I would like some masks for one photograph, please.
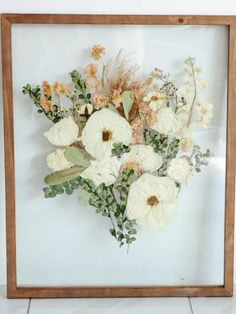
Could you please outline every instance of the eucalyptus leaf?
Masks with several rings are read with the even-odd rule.
[[[122,100],[125,116],[127,120],[129,118],[129,114],[133,104],[133,92],[131,91],[124,91],[122,94]]]
[[[59,171],[54,172],[50,174],[45,177],[44,182],[49,185],[54,185],[61,184],[69,180],[77,178],[80,174],[85,168],[83,167],[71,167],[73,168],[66,169]]]
[[[89,160],[90,156],[84,149],[74,146],[70,146],[72,147],[67,148],[64,154],[67,160],[71,162],[76,165],[84,167],[88,167],[90,165],[90,161]]]

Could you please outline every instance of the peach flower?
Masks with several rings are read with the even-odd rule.
[[[49,97],[50,95],[51,97],[51,91],[52,93],[51,88],[51,87],[48,81],[43,81],[42,88],[45,95]]]
[[[144,122],[137,118],[131,123],[132,129],[132,144],[141,144],[143,141],[143,136]]]
[[[46,113],[50,111],[53,112],[55,111],[55,108],[51,101],[47,99],[44,95],[41,95],[40,100],[40,105]]]
[[[94,106],[96,109],[100,109],[106,106],[109,100],[107,96],[104,94],[98,94],[93,97],[93,102]]]
[[[91,49],[91,57],[98,61],[102,56],[104,53],[105,55],[105,48],[99,45],[94,45]]]
[[[139,112],[143,114],[145,117],[149,125],[153,125],[154,124],[156,120],[155,113],[145,102],[142,102],[139,106]]]
[[[88,64],[86,67],[84,72],[87,77],[90,78],[96,78],[97,72],[97,66],[94,64]]]

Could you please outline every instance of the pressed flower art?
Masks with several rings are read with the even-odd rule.
[[[169,75],[158,69],[154,69],[147,78],[137,81],[136,76],[139,67],[128,54],[124,54],[122,50],[113,58],[106,61],[106,49],[100,45],[94,45],[89,53],[93,61],[86,65],[82,74],[75,70],[70,73],[72,84],[67,86],[63,83],[43,81],[42,85],[33,87],[29,84],[23,87],[23,93],[29,96],[41,113],[52,122],[52,126],[43,134],[54,147],[46,159],[47,164],[51,171],[45,178],[44,196],[48,199],[64,193],[69,195],[77,191],[80,204],[94,207],[96,212],[110,220],[111,226],[109,232],[120,245],[129,245],[135,241],[140,228],[148,227],[160,229],[166,226],[177,214],[177,205],[179,193],[184,193],[184,188],[190,181],[193,174],[201,172],[202,167],[207,165],[209,159],[212,155],[209,149],[203,150],[194,140],[191,129],[193,125],[204,130],[213,118],[213,104],[202,98],[201,91],[207,87],[207,82],[201,76],[201,69],[197,66],[194,58],[187,58],[184,63],[184,83],[177,87]],[[70,106],[63,106],[63,103],[70,103]]]

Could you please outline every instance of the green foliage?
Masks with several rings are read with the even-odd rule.
[[[75,92],[71,100],[76,103],[82,100],[85,102],[83,103],[90,103],[91,95],[91,94],[87,92],[86,84],[80,73],[76,70],[73,71],[69,73],[71,77],[72,81],[75,85]]]
[[[144,136],[145,144],[148,145],[152,146],[155,152],[161,154],[165,152],[168,146],[168,137],[159,133],[159,132],[153,130],[145,129],[144,132]]]
[[[163,159],[163,163],[162,167],[158,170],[158,175],[161,176],[165,176],[166,174],[167,168],[170,161],[177,156],[179,150],[180,140],[176,138],[173,138],[170,142],[168,138],[168,137],[161,134],[153,130],[147,130],[147,128],[144,132],[144,136],[145,144],[147,145],[151,145],[156,153],[161,154],[161,155]]]
[[[81,183],[82,178],[78,177],[67,181],[66,181],[60,184],[53,184],[43,188],[43,190],[45,198],[51,198],[55,197],[60,194],[67,193],[65,194],[71,195],[76,188],[77,190]]]
[[[89,158],[90,160],[91,158],[91,157],[84,149],[74,146],[69,146],[71,147],[67,148],[64,154],[67,160],[71,162],[76,165],[87,168],[90,164]]]
[[[35,86],[37,87],[32,88],[30,84],[28,84],[24,86],[23,87],[22,93],[25,95],[28,95],[31,100],[33,100],[33,101],[35,105],[38,109],[38,113],[44,113],[46,117],[54,123],[56,123],[62,119],[63,117],[60,110],[59,110],[58,106],[54,105],[55,111],[50,111],[46,112],[42,106],[40,104],[41,90],[39,85]],[[51,101],[51,96],[49,97],[46,98]]]
[[[34,104],[38,107],[41,108],[40,103],[40,99],[41,93],[40,86],[38,85],[34,87],[36,88],[32,88],[30,84],[28,84],[24,86],[23,87],[22,93],[25,95],[28,95],[31,100],[33,100]]]
[[[126,119],[128,120],[130,111],[132,107],[133,103],[133,92],[131,91],[124,91],[122,94],[122,99],[123,107]]]
[[[51,173],[45,177],[44,182],[49,185],[59,185],[67,181],[78,178],[80,174],[85,168],[83,167],[76,167],[76,166],[71,168],[62,170]]]
[[[112,156],[118,156],[116,157],[121,158],[121,156],[125,153],[129,152],[131,148],[129,146],[125,145],[122,143],[114,143],[113,146],[112,152]]]
[[[194,145],[192,154],[190,163],[194,168],[194,169],[197,173],[201,172],[202,165],[203,166],[207,166],[208,164],[208,159],[212,157],[213,155],[208,148],[204,153],[202,152],[201,151],[200,146],[196,145]]]

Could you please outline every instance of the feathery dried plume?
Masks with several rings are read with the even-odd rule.
[[[124,91],[129,89],[129,87],[134,79],[136,74],[139,69],[138,63],[134,63],[132,56],[132,53],[125,54],[123,53],[123,49],[120,49],[116,57],[109,60],[105,68],[104,72],[104,76],[108,84],[108,91],[111,96],[115,90],[120,90]]]

